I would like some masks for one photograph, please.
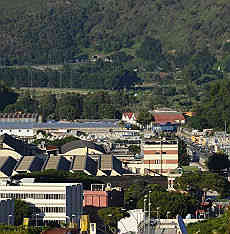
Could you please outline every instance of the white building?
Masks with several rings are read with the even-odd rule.
[[[131,112],[124,112],[122,115],[122,121],[123,121],[130,124],[136,125],[137,123],[137,119],[135,113]]]
[[[16,186],[12,186],[0,185],[0,200],[13,199],[19,199],[23,200],[27,202],[32,205],[33,211],[33,221],[37,223],[48,223],[52,221],[59,223],[74,222],[80,225],[80,217],[82,213],[83,205],[83,187],[81,183],[35,183],[30,179],[23,179],[23,181],[20,185]]]
[[[144,159],[130,160],[125,163],[125,168],[129,170],[132,173],[142,175],[148,175],[155,176],[162,175],[167,176],[171,174],[177,167],[178,169],[178,142],[175,140],[163,140],[159,141],[148,141],[142,144],[142,154],[144,155]]]
[[[161,174],[166,175],[170,173],[170,172],[178,167],[178,142],[175,140],[162,140],[158,141],[153,141],[145,142],[142,147],[143,152],[144,156],[144,165],[145,171],[149,174],[151,174],[155,172]]]
[[[142,221],[143,223],[144,217],[144,213],[142,209],[138,209],[134,210],[129,210],[128,212],[130,216],[124,218],[119,221],[118,222],[118,229],[120,234],[126,233],[133,232],[137,233],[138,231],[138,226],[139,226]]]
[[[6,134],[22,138],[31,138],[35,137],[36,133],[36,131],[32,128],[1,128],[0,131],[0,135]]]

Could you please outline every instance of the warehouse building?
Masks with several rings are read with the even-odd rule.
[[[72,221],[80,225],[80,217],[82,213],[83,201],[83,187],[81,183],[35,183],[33,179],[26,178],[28,179],[23,179],[21,184],[17,186],[12,186],[0,185],[0,200],[15,199],[19,199],[23,200],[27,202],[31,205],[33,211],[32,220],[33,221],[39,224],[48,224],[49,222],[64,223]]]

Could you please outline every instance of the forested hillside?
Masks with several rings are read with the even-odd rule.
[[[33,64],[62,63],[77,57],[82,54],[92,54],[97,53],[108,54],[122,49],[130,54],[134,55],[140,44],[146,36],[161,40],[163,52],[167,56],[169,51],[175,55],[178,60],[183,59],[201,49],[207,47],[216,54],[221,55],[227,51],[223,49],[226,41],[230,39],[230,19],[229,14],[230,6],[230,2],[225,0],[135,0],[37,0],[0,0],[0,64]]]
[[[67,119],[82,118],[117,118],[123,110],[138,111],[147,110],[159,107],[169,107],[182,111],[194,110],[198,113],[196,118],[191,119],[190,125],[194,127],[213,127],[222,128],[223,122],[228,119],[229,115],[226,111],[230,102],[228,89],[230,74],[230,2],[225,0],[82,0],[0,0],[0,78],[7,86],[16,88],[29,87],[92,89],[108,90],[108,92],[96,94],[90,93],[84,96],[76,96],[79,104],[78,112],[74,112],[75,104],[67,98],[65,104],[58,105],[58,97],[48,97],[43,100],[36,99],[33,95],[26,94],[19,97],[13,96],[10,102],[0,106],[1,111],[25,111],[32,112],[37,111],[43,114],[44,119],[54,118],[59,119],[63,118],[61,105],[65,106],[70,114]],[[116,94],[122,99],[128,99],[128,103],[116,99]],[[47,104],[51,99],[52,105],[50,109]],[[107,105],[101,107],[101,102]],[[6,104],[13,104],[6,107]]]

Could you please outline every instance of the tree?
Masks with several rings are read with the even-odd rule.
[[[161,45],[161,41],[157,39],[149,38],[151,37],[146,37],[142,43],[140,47],[136,52],[136,55],[141,58],[145,60],[152,60],[159,59],[160,55],[161,57],[162,50]]]
[[[14,92],[8,87],[7,87],[3,81],[0,81],[0,94],[1,98],[0,103],[0,111],[3,111],[6,106],[11,104],[11,105],[15,103],[18,97],[18,96],[19,95]]]
[[[201,199],[201,196],[208,191],[215,191],[219,192],[221,197],[225,197],[225,196],[229,195],[229,193],[230,183],[223,177],[217,174],[216,174],[209,172],[202,172],[204,173],[198,172],[191,172],[189,173],[184,173],[182,176],[175,179],[174,187],[178,190],[188,191],[193,194],[198,198]]]
[[[136,72],[135,71],[131,71],[124,69],[121,70],[117,72],[115,72],[112,78],[112,87],[117,90],[128,89],[132,88],[134,85],[141,82],[141,79],[138,77]]]
[[[141,124],[145,127],[146,127],[146,125],[150,124],[150,123],[153,119],[153,117],[151,113],[145,110],[144,110],[140,112],[137,117],[137,122]]]
[[[215,153],[209,157],[208,160],[207,165],[209,169],[210,170],[214,172],[220,172],[222,170],[230,167],[230,162],[227,155],[226,155],[222,153]]]
[[[213,66],[216,62],[217,61],[215,56],[211,54],[208,48],[206,47],[199,51],[194,55],[191,57],[190,62],[194,67],[199,74],[202,75],[200,74],[210,73],[211,69],[212,71]]]
[[[20,112],[29,113],[33,113],[38,111],[38,101],[32,98],[32,94],[31,96],[30,92],[26,92],[25,94],[19,97],[15,103],[8,106],[3,110],[6,112]]]
[[[48,95],[41,97],[40,102],[40,111],[42,115],[43,119],[43,121],[46,121],[49,116],[50,115],[54,113],[55,113],[56,103],[57,103],[56,96],[54,95]],[[53,117],[54,119],[54,116]]]
[[[135,156],[135,155],[140,153],[141,151],[140,147],[136,145],[130,145],[128,148],[129,151]]]
[[[178,155],[179,161],[179,166],[185,166],[189,165],[190,159],[188,154],[187,153],[187,146],[186,144],[183,140],[179,139],[178,145],[179,151]]]
[[[223,68],[225,72],[230,72],[230,56],[229,55],[225,57],[223,61]],[[229,42],[228,44],[230,44]]]
[[[219,217],[215,218],[207,219],[206,221],[194,223],[195,224],[189,224],[187,227],[188,234],[189,233],[212,233],[225,234],[229,233],[230,227],[229,218],[230,220],[230,212],[229,210],[225,210],[224,214]]]
[[[20,200],[15,200],[15,225],[22,225],[24,217],[25,218],[30,218],[32,214],[32,210],[31,206],[27,202]]]
[[[129,186],[127,190],[125,190],[124,199],[125,204],[125,208],[129,209],[133,209],[137,208],[137,203],[139,199],[143,196],[144,192],[144,185],[142,184],[134,184],[130,186]]]
[[[129,217],[129,213],[127,211],[123,211],[122,208],[118,207],[110,207],[108,208],[104,208],[99,210],[98,213],[99,217],[103,220],[104,224],[109,226],[110,230],[113,232],[112,230],[116,231],[117,226],[117,222],[121,219],[125,217]]]
[[[151,211],[153,211],[150,215],[156,218],[157,218],[157,216],[161,218],[167,218],[167,212],[170,212],[170,217],[174,217],[179,214],[180,215],[184,217],[189,213],[194,213],[195,210],[198,204],[198,201],[188,194],[181,194],[176,192],[158,191],[155,190],[150,193]],[[138,208],[143,208],[144,204],[144,197],[142,197],[138,202]]]

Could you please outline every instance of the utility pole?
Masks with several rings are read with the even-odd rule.
[[[60,81],[59,88],[62,88],[62,71],[60,71],[60,78],[59,83]]]
[[[72,66],[70,69],[70,81],[71,83],[70,88],[72,89],[73,88],[72,79]]]
[[[162,174],[162,139],[160,139],[160,153],[161,167],[161,176]]]
[[[145,224],[146,224],[146,201],[148,200],[146,198],[144,199],[144,234],[145,234]],[[146,197],[146,196],[145,196]]]
[[[30,74],[31,84],[31,89],[33,86],[33,78],[32,67],[30,70]]]
[[[150,234],[150,224],[151,216],[150,218],[151,214],[151,202],[150,197],[151,191],[149,191],[148,194],[148,234]]]

